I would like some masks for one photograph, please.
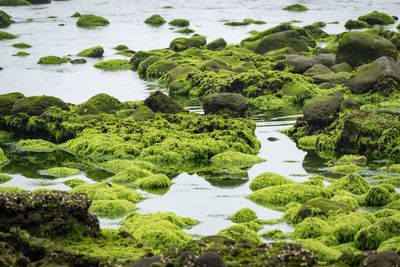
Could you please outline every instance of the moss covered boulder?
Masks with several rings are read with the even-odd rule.
[[[310,127],[323,127],[331,124],[337,117],[340,110],[340,106],[343,100],[343,96],[340,94],[335,94],[328,96],[318,96],[314,98],[307,102],[303,108],[303,117]]]
[[[300,207],[297,213],[296,217],[301,220],[310,217],[328,217],[335,214],[346,214],[352,211],[352,207],[345,203],[335,201],[320,197],[317,197],[306,202]]]
[[[47,175],[53,176],[59,178],[63,178],[80,174],[81,172],[82,171],[73,168],[63,167],[52,167],[54,168],[47,169],[44,173]]]
[[[367,193],[371,187],[367,180],[360,175],[358,174],[349,174],[335,181],[329,185],[328,189],[332,190],[334,192],[341,190],[347,191],[353,194],[360,195]]]
[[[285,59],[285,63],[289,66],[293,67],[293,71],[296,73],[303,73],[314,66],[318,64],[321,64],[319,60],[305,56],[297,55],[287,55]]]
[[[89,211],[96,214],[96,216],[103,218],[109,218],[111,219],[120,218],[126,215],[130,212],[138,208],[131,202],[127,200],[118,199],[116,200],[97,200],[93,201]]]
[[[0,41],[5,40],[16,39],[17,37],[17,36],[8,32],[2,31],[0,29]]]
[[[104,51],[103,47],[99,46],[95,46],[95,47],[88,48],[78,53],[77,56],[88,57],[95,58],[99,58],[103,56],[104,52]]]
[[[238,224],[229,227],[220,231],[219,234],[227,237],[235,241],[239,241],[248,242],[252,244],[262,244],[262,242],[260,238],[255,231],[254,231],[243,225]]]
[[[128,60],[124,59],[111,59],[105,61],[99,62],[95,64],[94,63],[94,67],[100,69],[104,71],[122,71],[129,70],[133,67],[132,66]]]
[[[298,12],[304,12],[308,10],[309,9],[305,6],[301,4],[292,4],[294,5],[290,5],[284,8],[283,10]]]
[[[257,215],[255,211],[254,211],[249,208],[244,208],[239,210],[230,216],[228,219],[235,223],[243,223],[252,221],[256,219],[257,219]]]
[[[195,35],[189,38],[177,38],[175,39],[171,42],[169,48],[177,52],[183,51],[192,47],[199,48],[206,45],[207,42],[205,36]]]
[[[37,116],[43,113],[51,107],[57,107],[63,110],[69,110],[68,105],[60,99],[55,97],[47,96],[33,96],[29,97],[25,97],[18,100],[14,103],[11,113],[16,114],[25,113],[31,115]]]
[[[356,73],[345,84],[350,88],[352,92],[357,94],[371,92],[379,92],[385,94],[389,93],[393,91],[397,90],[400,83],[400,64],[393,59],[388,57],[381,57],[372,62],[372,63],[360,66],[356,71]]]
[[[83,28],[93,28],[105,26],[109,25],[109,21],[105,18],[100,16],[98,16],[91,14],[85,14],[80,16],[76,23],[77,26]]]
[[[156,14],[154,15],[153,15],[147,18],[144,22],[149,25],[157,27],[162,25],[166,23],[166,20],[164,18],[157,14]]]
[[[339,41],[339,45],[337,51],[337,62],[345,62],[349,64],[354,67],[362,64],[369,63],[381,57],[385,56],[390,57],[396,59],[398,51],[394,44],[388,40],[380,36],[371,33],[363,32],[350,32],[343,35],[343,36]]]
[[[271,51],[280,49],[288,47],[293,49],[296,52],[305,52],[309,50],[306,42],[300,35],[297,30],[289,30],[285,31],[273,33],[253,43],[248,44],[247,47],[253,51],[258,54],[264,54]]]
[[[71,60],[69,57],[65,57],[51,56],[44,56],[46,57],[41,57],[38,62],[38,64],[45,65],[58,65],[62,64],[67,63]]]
[[[383,186],[379,186],[375,187],[372,187],[367,193],[365,197],[366,203],[369,206],[379,207],[384,206],[388,204],[394,200],[394,196]]]
[[[179,113],[184,111],[184,109],[179,103],[175,101],[171,98],[160,91],[156,91],[156,92],[151,93],[149,97],[145,99],[144,103],[147,106],[153,111],[155,112],[159,112],[171,114]]]
[[[122,108],[123,104],[117,99],[113,97],[103,93],[94,96],[85,102],[80,105],[77,111],[78,113],[83,115],[86,114],[94,114],[107,113],[111,114],[116,112]]]
[[[165,175],[161,174],[157,174],[153,175],[147,176],[137,179],[134,183],[142,189],[145,190],[149,190],[162,189],[169,188],[172,184],[171,180]]]
[[[347,21],[346,20],[345,27],[347,30],[360,29],[364,29],[369,27],[369,24],[364,21],[358,20],[353,20],[351,19]]]
[[[261,174],[254,178],[251,182],[249,186],[252,191],[256,191],[260,189],[268,187],[273,186],[292,183],[292,181],[278,174],[269,172],[268,172]]]
[[[244,96],[240,94],[230,93],[214,93],[216,94],[211,94],[205,97],[203,101],[203,107],[205,114],[226,114],[230,116],[237,117],[248,117],[249,104],[247,100]]]
[[[226,42],[223,38],[219,38],[209,42],[206,46],[206,48],[210,50],[215,51],[221,50],[226,47],[227,43]]]
[[[12,22],[11,16],[10,16],[5,12],[1,10],[0,11],[0,28],[6,28],[11,25],[13,21]]]
[[[49,153],[54,151],[57,149],[57,145],[54,144],[48,141],[40,139],[22,139],[24,140],[20,140],[15,144],[15,148],[17,151],[28,152],[34,152]]]
[[[159,78],[164,75],[166,74],[177,66],[175,62],[174,62],[170,60],[162,59],[152,64],[147,68],[146,73],[148,78]]]
[[[387,14],[382,12],[375,11],[368,14],[363,15],[358,18],[359,21],[362,21],[372,26],[377,25],[385,26],[388,25],[393,24],[395,23],[395,19],[391,16]]]
[[[211,162],[218,164],[235,164],[239,165],[246,164],[253,164],[257,163],[262,162],[265,160],[257,156],[234,151],[225,151],[227,152],[223,152],[216,155],[211,158]]]
[[[190,23],[187,19],[174,19],[169,22],[169,25],[177,27],[187,27],[191,24]]]
[[[0,6],[23,6],[30,5],[30,2],[29,2],[25,0],[0,0]]]
[[[12,109],[15,102],[25,97],[22,93],[10,93],[6,94],[0,95],[0,115],[4,115],[11,114]]]
[[[310,217],[305,219],[301,223],[297,224],[294,230],[293,235],[295,238],[302,239],[315,238],[329,234],[330,228],[329,224],[323,220],[322,220],[318,218],[314,218]]]
[[[9,160],[4,153],[4,152],[0,147],[0,166],[2,166],[6,165],[10,162]]]

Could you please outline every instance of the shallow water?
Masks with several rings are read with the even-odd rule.
[[[108,93],[122,100],[142,100],[148,95],[146,82],[138,78],[137,74],[130,71],[106,73],[91,66],[99,60],[94,59],[88,60],[88,64],[80,65],[65,64],[60,66],[43,66],[36,64],[40,57],[50,55],[62,56],[73,55],[88,47],[102,45],[105,49],[105,59],[121,57],[116,55],[112,48],[122,43],[137,51],[167,47],[171,40],[182,35],[174,32],[167,24],[158,28],[150,27],[142,22],[152,14],[161,14],[168,21],[175,18],[185,18],[190,20],[192,28],[199,34],[206,35],[209,41],[222,36],[229,43],[236,43],[248,36],[249,30],[263,30],[283,22],[293,20],[303,21],[299,25],[305,25],[318,21],[332,22],[337,20],[340,24],[329,24],[325,30],[330,33],[337,33],[344,30],[343,24],[347,20],[375,10],[385,11],[393,15],[400,15],[392,12],[398,11],[400,5],[397,0],[374,1],[368,0],[343,0],[329,1],[303,0],[298,2],[307,5],[310,10],[306,12],[293,12],[283,11],[282,8],[295,2],[289,0],[269,1],[256,0],[250,1],[212,1],[196,0],[192,1],[174,0],[155,1],[151,0],[112,0],[95,0],[87,1],[72,0],[68,1],[55,1],[51,4],[26,7],[0,7],[3,10],[10,14],[16,22],[6,30],[19,36],[18,40],[0,41],[0,66],[4,68],[0,73],[0,92],[19,91],[27,95],[52,95],[74,103],[79,103],[100,92]],[[87,30],[76,27],[76,18],[69,17],[77,11],[83,14],[88,13],[104,16],[112,23],[107,27],[94,30]],[[253,25],[237,27],[225,26],[221,20],[241,20],[245,18],[259,19],[266,21],[266,25]],[[31,55],[24,58],[11,56],[19,50],[10,46],[16,42],[26,42],[32,44],[32,48],[27,50]],[[171,9],[165,9],[166,4],[174,7]],[[32,18],[33,22],[27,22],[27,18]],[[58,18],[47,18],[54,15]]]

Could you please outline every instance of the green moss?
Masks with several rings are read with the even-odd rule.
[[[26,190],[16,187],[0,187],[0,192],[9,193],[14,193],[12,194],[17,193],[26,192]]]
[[[157,27],[162,25],[166,23],[165,19],[159,15],[155,14],[157,15],[153,15],[147,18],[144,22],[149,25]]]
[[[372,222],[366,218],[362,213],[355,212],[342,216],[341,216],[336,219],[331,223],[332,227],[331,232],[341,244],[342,243],[353,242],[355,236],[359,230],[370,225]]]
[[[196,31],[190,28],[181,28],[183,29],[179,29],[174,32],[178,33],[185,34],[187,35],[195,32]]]
[[[20,49],[25,49],[30,48],[33,46],[27,43],[15,43],[11,45],[13,46],[12,47]]]
[[[221,235],[225,236],[233,240],[238,241],[246,241],[255,244],[262,244],[262,242],[255,231],[251,230],[243,225],[238,224],[229,227],[220,231],[218,234]]]
[[[12,178],[10,175],[0,173],[0,184],[10,181]],[[1,166],[1,162],[0,164]]]
[[[383,208],[373,213],[373,217],[374,216],[379,219],[381,218],[390,217],[394,215],[400,215],[400,211],[395,210],[393,209]]]
[[[387,172],[394,173],[400,173],[400,164],[395,164],[388,166],[381,169]]]
[[[390,203],[387,206],[386,204],[386,208],[400,211],[400,200],[395,200],[397,201],[394,201]]]
[[[142,189],[146,190],[167,188],[171,186],[172,184],[171,180],[165,175],[161,174],[157,174],[155,175],[145,176],[145,177],[137,179],[134,183],[137,185]]]
[[[292,218],[298,221],[307,217],[313,217],[317,216],[323,218],[328,218],[333,215],[342,214],[346,214],[351,212],[352,208],[348,205],[344,203],[338,202],[321,197],[317,197],[307,201],[299,208],[296,217]]]
[[[78,12],[76,12],[72,15],[70,16],[73,18],[77,18],[81,17],[81,14]]]
[[[354,194],[359,195],[367,193],[371,186],[370,185],[367,180],[360,175],[358,174],[349,174],[333,182],[328,188],[334,192],[341,190],[344,190]]]
[[[0,30],[0,41],[2,40],[6,40],[13,39],[17,38],[17,36],[13,34],[3,31]]]
[[[47,56],[45,57],[41,57],[38,62],[38,64],[47,65],[58,65],[66,63],[68,63],[71,59],[67,57],[62,57],[62,58],[55,56]]]
[[[122,222],[121,230],[126,231],[133,235],[137,240],[143,244],[155,249],[164,249],[174,245],[183,245],[190,241],[191,237],[182,230],[182,228],[188,228],[198,223],[197,221],[186,217],[180,217],[172,213],[162,213],[146,214],[132,213]]]
[[[369,206],[378,206],[378,207],[386,205],[393,201],[394,199],[390,192],[385,188],[381,186],[376,186],[378,187],[372,187],[367,193],[365,198],[366,200],[366,204]]]
[[[272,186],[287,184],[293,183],[290,180],[278,174],[274,173],[267,172],[259,175],[253,179],[249,185],[250,189],[253,191]]]
[[[105,71],[115,71],[130,70],[132,67],[129,61],[124,59],[110,59],[110,60],[99,62],[94,65],[94,67],[98,68]]]
[[[133,166],[125,170],[118,172],[116,175],[112,177],[112,181],[116,183],[130,183],[135,182],[139,179],[150,176],[154,175],[153,174],[152,172],[142,168],[135,166]]]
[[[341,174],[347,174],[356,173],[361,169],[358,165],[351,163],[349,164],[347,164],[337,165],[330,168],[330,171],[334,173]]]
[[[214,163],[238,164],[244,164],[242,163],[249,164],[253,164],[265,161],[265,160],[259,157],[254,155],[246,154],[240,152],[230,151],[225,151],[227,152],[220,153],[212,157],[211,160]]]
[[[309,217],[304,220],[298,224],[296,226],[293,233],[293,237],[300,239],[316,238],[328,234],[330,230],[330,228],[329,224],[322,220],[318,218]]]
[[[156,62],[152,64],[148,67],[146,72],[148,78],[159,78],[167,73],[176,67],[176,64],[173,62],[174,61],[161,59]]]
[[[359,205],[358,200],[354,197],[349,195],[341,194],[336,194],[335,196],[330,199],[337,202],[339,202],[344,203],[348,205],[352,208],[355,209],[359,207]]]
[[[397,253],[400,253],[400,236],[398,236],[385,241],[381,243],[377,250],[378,252],[389,251],[393,251]]]
[[[367,163],[367,159],[365,156],[357,155],[343,155],[345,156],[341,156],[335,163],[336,165],[353,164],[363,166]]]
[[[171,21],[170,20],[169,25],[171,25],[177,27],[186,27],[190,25],[190,22],[188,20],[184,19],[175,19]]]
[[[155,167],[152,163],[144,161],[130,160],[110,160],[100,164],[101,168],[102,167],[108,171],[113,173],[117,173],[121,171],[138,168],[143,169],[149,170],[153,170]]]
[[[102,93],[101,93],[92,97],[88,100],[80,105],[78,109],[77,108],[77,113],[82,114],[80,115],[89,114],[95,114],[106,113],[110,114],[115,113],[119,110],[122,109],[123,105],[119,100],[106,94]]]
[[[72,179],[64,182],[64,184],[68,186],[73,189],[74,188],[81,185],[86,184],[86,182],[82,180],[75,178],[76,179]]]
[[[291,233],[287,233],[282,231],[278,229],[274,229],[274,230],[267,231],[261,234],[261,236],[262,238],[272,240],[287,239],[292,237],[292,235]]]
[[[105,218],[115,219],[116,218],[120,218],[124,216],[130,212],[136,209],[136,206],[131,202],[127,200],[119,199],[115,200],[94,200],[89,210],[91,212],[95,213],[98,217]]]
[[[24,51],[18,51],[17,53],[12,56],[22,57],[25,57],[30,55],[30,54]]]
[[[16,143],[15,146],[17,150],[27,152],[44,152],[49,153],[47,152],[52,152],[57,149],[57,145],[54,144],[50,142],[40,139],[28,139],[26,140],[21,140]]]
[[[123,44],[121,44],[117,45],[117,46],[112,49],[114,49],[118,51],[122,51],[127,50],[130,48],[128,46]]]
[[[202,36],[195,35],[190,38],[179,38],[175,39],[171,42],[169,47],[173,50],[177,52],[180,52],[193,47],[198,48],[202,47],[202,46],[206,45],[206,38],[203,36]]]
[[[326,246],[325,244],[320,241],[311,239],[306,239],[304,240],[297,240],[296,243],[300,243],[302,245],[314,254],[314,256],[317,261],[318,262],[322,264],[332,262],[334,262],[338,260],[342,254],[339,250]]]
[[[254,211],[249,208],[242,208],[227,218],[230,220],[235,223],[240,223],[249,222],[257,219],[257,215],[255,211]]]
[[[265,205],[280,206],[284,206],[291,202],[296,202],[303,203],[311,199],[318,197],[330,197],[330,193],[324,188],[318,186],[302,184],[288,184],[282,185],[273,186],[261,189],[254,192],[248,197],[258,204]]]
[[[378,249],[381,243],[387,240],[395,237],[400,235],[400,216],[398,215],[379,219],[374,223],[360,230],[355,237],[355,246],[362,250],[374,250]]]
[[[224,25],[233,26],[244,26],[252,24],[256,24],[258,25],[267,23],[261,20],[247,19],[242,20],[244,21],[233,21],[225,22]]]
[[[10,161],[6,156],[4,153],[4,152],[0,147],[0,166],[2,166],[7,165]]]
[[[369,24],[364,21],[358,20],[354,20],[350,19],[345,23],[345,27],[347,30],[360,29],[368,28],[369,26]]]
[[[103,56],[104,52],[104,50],[102,46],[96,46],[94,47],[88,48],[78,53],[77,56],[88,57],[95,58],[99,58]]]
[[[309,150],[315,149],[317,141],[319,137],[318,135],[313,135],[309,136],[306,136],[302,137],[298,140],[298,144],[300,148],[304,149]]]
[[[76,175],[80,173],[81,171],[76,169],[65,167],[55,167],[53,168],[47,169],[45,172],[45,174],[59,178],[63,178]]]
[[[21,6],[30,5],[30,3],[28,1],[24,0],[0,0],[0,6]]]
[[[83,28],[94,28],[99,27],[106,26],[110,24],[108,20],[107,19],[103,17],[90,14],[85,14],[80,16],[76,23],[77,26]]]
[[[84,184],[77,187],[73,188],[72,193],[76,194],[79,193],[84,193],[90,198],[94,200],[126,200],[135,203],[142,200],[142,196],[134,190],[118,185],[107,182],[100,182],[102,183],[88,184]]]
[[[384,26],[392,24],[396,23],[395,22],[395,20],[390,15],[380,12],[375,11],[370,13],[359,17],[358,20],[363,21],[370,25],[380,25]]]
[[[303,12],[308,10],[309,9],[305,6],[300,4],[295,4],[288,6],[283,9],[289,11]]]

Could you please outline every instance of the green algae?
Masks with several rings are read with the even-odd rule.
[[[158,27],[166,23],[166,20],[164,18],[157,14],[156,14],[147,18],[144,22],[149,25],[156,27]]]
[[[150,171],[136,166],[132,166],[127,169],[119,172],[115,174],[112,178],[112,181],[116,183],[130,183],[135,182],[139,179],[153,175],[154,174]]]
[[[0,6],[23,6],[30,5],[30,2],[29,2],[25,0],[0,0]]]
[[[30,54],[24,51],[18,51],[17,53],[12,56],[21,57],[25,57],[30,55]]]
[[[334,173],[341,174],[345,175],[346,174],[356,173],[360,171],[361,168],[357,165],[352,163],[348,164],[342,164],[334,166],[330,168],[330,171]]]
[[[388,204],[394,200],[393,196],[385,187],[381,186],[376,186],[378,187],[372,187],[367,193],[365,197],[367,206],[371,206],[376,207],[384,206]]]
[[[338,260],[342,254],[339,250],[329,247],[322,242],[314,239],[305,239],[301,240],[298,240],[294,242],[301,244],[310,251],[314,254],[314,256],[319,263],[321,263],[325,264],[330,262],[334,262]]]
[[[114,200],[94,200],[89,210],[91,212],[95,213],[97,217],[104,218],[109,218],[111,219],[120,218],[126,215],[130,212],[136,209],[136,206],[130,201],[122,199],[118,199]]]
[[[11,176],[6,174],[0,173],[0,184],[5,183],[11,180],[12,178]]]
[[[256,191],[267,187],[279,185],[288,184],[292,183],[290,180],[280,175],[275,173],[268,172],[259,175],[253,179],[249,185],[249,186],[252,191]]]
[[[158,189],[169,188],[172,184],[171,180],[165,175],[161,174],[154,174],[156,175],[152,175],[146,176],[138,179],[133,183],[135,184],[141,188],[141,189],[146,190]]]
[[[178,33],[185,34],[187,35],[195,32],[196,31],[190,28],[181,28],[183,29],[179,29],[174,32]]]
[[[104,50],[102,46],[97,46],[89,48],[83,50],[76,55],[78,56],[94,58],[99,58],[103,56],[104,52]]]
[[[3,31],[0,30],[0,41],[2,40],[6,40],[15,39],[18,37],[16,35]]]
[[[237,164],[252,164],[259,163],[265,161],[265,160],[257,156],[234,151],[225,151],[227,152],[220,153],[212,157],[211,160],[214,163]]]
[[[15,43],[11,45],[13,46],[12,47],[20,49],[27,49],[32,47],[33,46],[27,43]]]
[[[64,184],[68,186],[73,189],[73,188],[77,187],[86,183],[86,182],[80,179],[74,178],[75,179],[71,179],[64,182]]]
[[[351,19],[347,21],[346,20],[345,27],[348,30],[360,29],[364,29],[369,27],[369,24],[364,21],[360,20],[353,20]]]
[[[0,185],[0,192],[6,193],[10,193],[14,194],[17,193],[26,192],[26,190],[16,187],[1,187]]]
[[[296,226],[293,233],[293,237],[296,238],[301,239],[316,238],[328,234],[330,230],[330,228],[329,224],[322,220],[318,218],[309,217],[304,220],[298,224]]]
[[[375,11],[370,13],[359,17],[358,20],[366,22],[369,25],[380,25],[384,26],[396,23],[393,17],[387,14],[380,12]]]
[[[38,64],[45,65],[58,65],[68,63],[71,59],[68,57],[62,57],[52,56],[44,56],[46,57],[41,57],[38,62]]]
[[[336,192],[342,190],[358,195],[361,195],[367,193],[371,186],[370,185],[367,180],[360,175],[358,174],[349,174],[335,181],[329,185],[328,189],[334,191],[332,192]]]
[[[15,144],[15,148],[20,151],[27,152],[40,152],[47,153],[55,151],[57,149],[57,145],[54,144],[48,141],[40,139],[28,139],[24,140],[20,140]]]
[[[168,24],[172,26],[179,27],[187,27],[191,24],[190,23],[188,20],[184,19],[173,19],[175,20],[171,20]]]
[[[63,178],[76,175],[80,173],[81,173],[81,171],[76,169],[65,167],[52,167],[54,168],[47,169],[44,173],[47,175],[53,176],[59,178]]]
[[[80,16],[76,23],[77,26],[83,28],[89,29],[99,27],[103,27],[109,25],[110,23],[107,19],[103,17],[90,14],[85,14]]]
[[[251,200],[258,204],[269,206],[284,206],[292,202],[296,202],[303,203],[311,199],[318,197],[329,197],[330,193],[324,188],[318,186],[302,184],[296,184],[292,183],[294,184],[289,184],[273,186],[261,189],[254,192],[248,196]]]
[[[359,155],[342,155],[336,162],[335,160],[335,165],[353,164],[363,166],[367,163],[367,159],[365,156]]]
[[[284,10],[291,11],[300,12],[304,12],[308,10],[309,9],[305,6],[300,4],[294,4],[289,6],[288,6],[284,8]]]
[[[4,153],[4,152],[0,147],[0,166],[2,166],[7,165],[10,161]]]
[[[359,203],[357,199],[353,196],[344,194],[334,194],[336,195],[332,197],[331,200],[338,202],[344,203],[355,209],[359,207]]]
[[[227,218],[230,220],[235,223],[243,223],[252,221],[257,219],[257,215],[255,211],[254,211],[249,208],[242,208]]]
[[[265,239],[274,240],[287,239],[292,237],[292,233],[287,233],[282,231],[278,229],[274,229],[274,230],[267,231],[261,234],[260,236]]]
[[[378,252],[389,251],[393,251],[397,253],[400,253],[400,237],[396,237],[389,239],[381,243],[377,250]]]
[[[152,171],[155,167],[152,163],[144,161],[130,160],[111,160],[104,162],[99,165],[106,170],[115,173],[117,173],[121,171],[128,170],[132,168],[138,168],[147,170]]]
[[[96,63],[94,66],[95,67],[104,71],[119,71],[130,70],[132,67],[129,61],[124,59],[111,59],[109,60],[108,60]]]
[[[102,93],[101,93],[92,97],[84,103],[80,104],[78,110],[77,108],[77,113],[82,114],[80,115],[91,114],[110,113],[115,113],[123,108],[123,104],[117,99],[106,94]]]
[[[337,218],[331,223],[332,227],[331,232],[340,243],[344,243],[353,242],[355,237],[359,230],[372,224],[372,222],[363,214],[356,212],[341,216]]]
[[[135,203],[139,202],[143,198],[140,194],[134,190],[126,187],[111,183],[107,182],[99,182],[101,183],[89,184],[84,184],[73,188],[72,193],[74,194],[83,193],[93,200],[126,200]]]
[[[255,244],[262,244],[262,242],[256,232],[250,229],[249,228],[239,224],[237,224],[229,227],[218,232],[220,233],[217,234],[225,236],[233,240],[238,241],[246,241]]]

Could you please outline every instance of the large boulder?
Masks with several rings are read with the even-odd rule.
[[[322,53],[315,56],[314,55],[314,59],[319,61],[320,62],[324,65],[328,67],[332,67],[336,62],[336,54],[332,53]]]
[[[192,47],[199,48],[206,45],[207,42],[205,37],[203,36],[195,35],[190,38],[182,38],[184,37],[174,39],[170,44],[169,48],[177,52],[183,51]]]
[[[53,106],[59,107],[64,110],[68,110],[69,108],[67,104],[60,99],[55,97],[49,96],[33,96],[29,97],[25,97],[18,100],[14,103],[12,110],[13,114],[25,113],[32,116],[38,116],[42,114],[49,108]]]
[[[249,104],[247,100],[244,96],[240,94],[230,93],[214,93],[206,96],[203,102],[203,107],[205,114],[227,114],[234,117],[246,117],[248,114]]]
[[[11,113],[13,106],[15,102],[22,98],[24,98],[24,95],[21,93],[10,93],[6,94],[0,95],[0,115],[7,115]]]
[[[377,35],[371,33],[361,32],[350,32],[343,35],[339,42],[339,45],[337,51],[337,59],[338,63],[343,62],[349,63],[353,67],[363,64],[369,63],[375,60],[380,57],[385,56],[393,58],[397,58],[397,49],[393,43],[386,39]]]
[[[303,109],[303,116],[304,120],[308,123],[308,125],[315,128],[328,126],[335,120],[339,113],[341,104],[343,100],[343,95],[340,93],[336,93],[329,96],[319,96],[315,97],[306,103]]]
[[[289,30],[287,31],[279,32],[271,34],[253,43],[248,44],[248,47],[256,53],[260,54],[264,54],[270,51],[281,49],[287,47],[292,48],[296,52],[301,52],[308,51],[309,49],[306,42],[300,35],[297,30]]]
[[[10,16],[5,12],[1,10],[0,11],[0,28],[6,28],[12,24],[12,21],[11,16]]]
[[[123,104],[117,99],[113,97],[103,93],[94,96],[79,106],[77,113],[82,115],[87,114],[111,113],[115,113],[117,111],[122,108]]]
[[[151,93],[149,97],[144,101],[145,105],[150,108],[153,112],[160,112],[164,113],[171,114],[179,113],[184,111],[184,109],[179,103],[175,101],[171,98],[160,91],[156,91],[152,93]]]
[[[359,67],[356,72],[346,83],[353,93],[365,93],[371,91],[380,91],[384,93],[386,91],[396,87],[400,84],[400,64],[391,58],[385,57],[381,57],[373,62]]]
[[[303,73],[314,66],[321,63],[317,60],[309,57],[293,54],[294,55],[287,55],[285,61],[286,64],[294,67],[294,72],[297,73]]]

